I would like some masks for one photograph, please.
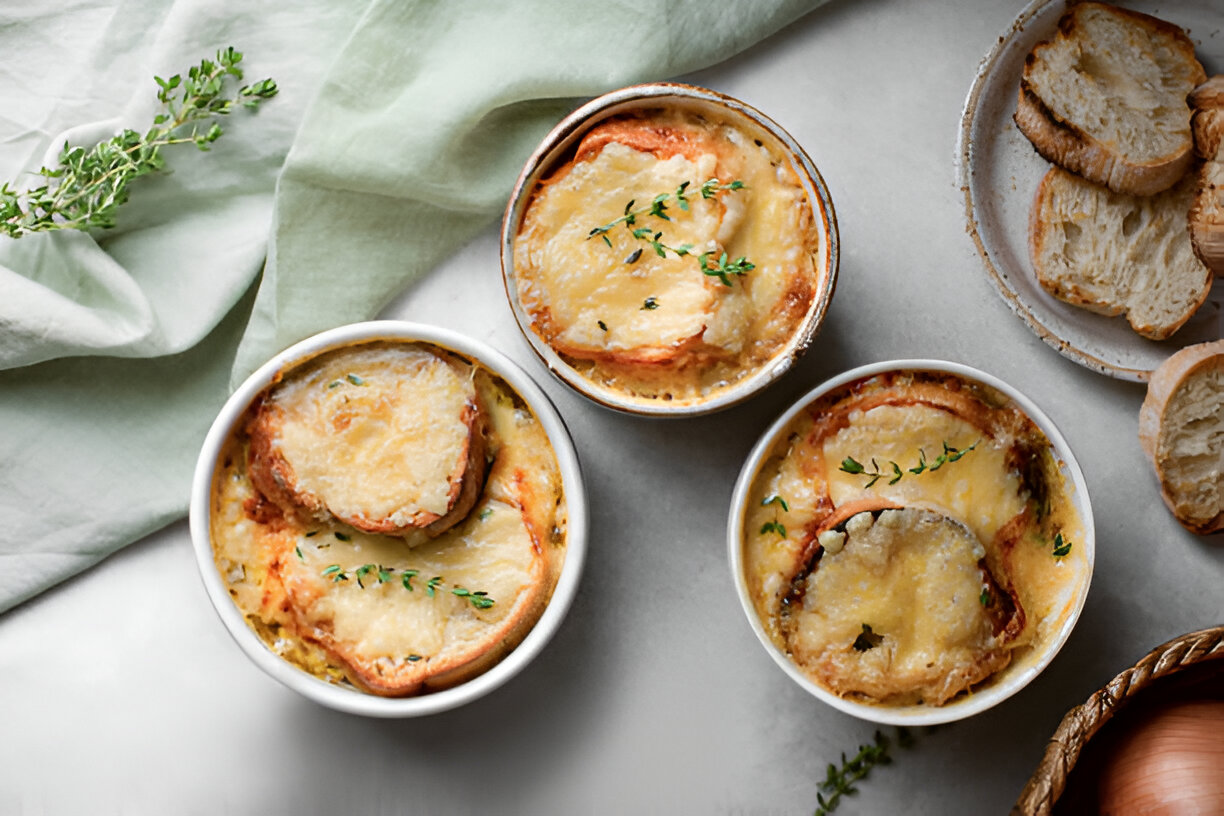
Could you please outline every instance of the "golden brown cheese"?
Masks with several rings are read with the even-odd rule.
[[[482,420],[470,366],[436,350],[407,344],[396,347],[370,347],[325,355],[292,372],[263,398],[251,423],[251,477],[258,489],[288,512],[304,510],[323,520],[333,517],[366,532],[395,533],[419,526],[437,534],[462,519],[471,508],[485,472]]]
[[[977,536],[965,525],[934,511],[910,507],[854,514],[814,566],[791,581],[792,592],[781,625],[794,660],[808,668],[828,687],[841,695],[858,694],[885,700],[899,691],[939,704],[1006,665],[1009,634],[980,600],[984,592],[999,592],[980,567],[986,553]]]
[[[813,681],[841,696],[888,705],[940,704],[986,681],[1010,662],[1022,662],[1053,636],[1069,612],[1088,563],[1075,544],[1085,533],[1045,436],[1014,404],[990,388],[949,375],[913,372],[883,375],[843,386],[797,415],[755,477],[744,520],[744,571],[750,597],[768,637]],[[920,508],[951,520],[966,532],[953,568],[932,570],[932,559],[949,563],[948,537],[911,537],[914,553],[892,541],[879,546],[872,566],[855,552],[854,537],[838,538],[862,508]],[[866,624],[881,640],[880,652],[856,650],[853,645]],[[1074,544],[1067,555],[1053,556],[1056,535]],[[823,583],[823,591],[808,599],[800,590],[813,580]],[[861,474],[842,470],[848,457],[864,466]],[[980,562],[965,555],[972,541],[981,548]],[[932,468],[946,452],[956,459]],[[869,486],[873,472],[884,474]]]
[[[776,140],[764,134],[751,136],[733,125],[686,113],[655,111],[644,115],[609,119],[587,132],[572,158],[534,190],[513,248],[517,297],[532,322],[532,330],[593,382],[636,397],[682,401],[701,398],[746,376],[770,360],[793,335],[809,311],[825,275],[818,228],[803,187]],[[725,254],[728,263],[744,257],[754,267],[743,275],[718,276],[703,273],[700,258],[706,252],[711,267]],[[736,181],[743,186],[703,196],[699,189],[712,179],[722,188]],[[666,208],[663,217],[639,211],[660,199]],[[605,232],[592,234],[592,229],[611,224]]]
[[[215,561],[239,609],[273,651],[319,677],[385,695],[413,694],[449,686],[488,669],[521,640],[538,619],[556,584],[564,560],[566,515],[558,465],[542,426],[506,383],[482,368],[462,361],[487,421],[482,427],[483,447],[492,461],[471,511],[453,527],[435,536],[425,529],[408,529],[399,535],[371,534],[334,519],[320,520],[285,511],[265,498],[250,481],[247,464],[250,441],[241,424],[223,449],[213,487],[211,524]],[[344,351],[358,360],[368,353],[403,362],[405,344],[379,343]],[[388,442],[375,433],[364,441]],[[315,384],[325,389],[330,379]]]

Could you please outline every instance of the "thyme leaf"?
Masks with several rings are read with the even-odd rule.
[[[784,498],[777,494],[770,495],[772,496],[767,497],[761,502],[762,506],[767,506],[771,504],[778,504],[784,512],[789,512],[789,507]]]
[[[760,534],[766,534],[772,532],[777,533],[781,538],[786,538],[787,535],[786,526],[775,520],[764,523],[760,529]]]
[[[1053,543],[1054,548],[1052,553],[1055,558],[1062,558],[1069,554],[1072,548],[1072,542],[1064,538],[1061,532],[1057,532],[1055,536]]]

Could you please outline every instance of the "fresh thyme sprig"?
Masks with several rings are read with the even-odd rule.
[[[861,745],[853,758],[847,759],[845,753],[841,754],[840,767],[832,763],[828,765],[825,780],[820,783],[817,799],[818,806],[813,816],[826,816],[834,811],[840,803],[842,797],[858,793],[855,783],[867,777],[875,767],[890,764],[892,760],[891,751],[892,741],[880,731],[875,731],[873,743]],[[907,729],[899,726],[896,731],[896,744],[903,748],[909,748],[915,740]]]
[[[1069,539],[1065,539],[1060,531],[1055,536],[1053,542],[1053,556],[1057,558],[1062,558],[1069,554],[1072,548],[1072,543]]]
[[[624,224],[634,238],[647,243],[659,257],[665,258],[669,252],[679,257],[691,256],[694,246],[687,243],[674,247],[664,242],[662,232],[649,226],[636,226],[638,217],[654,217],[671,222],[668,212],[668,202],[674,199],[680,210],[690,210],[688,192],[691,182],[685,180],[674,192],[656,195],[647,206],[635,209],[636,200],[631,200],[626,204],[623,215],[606,224],[593,228],[586,237],[600,237],[608,246],[613,247],[607,233],[619,224]],[[724,285],[731,286],[731,276],[741,276],[754,269],[754,265],[744,257],[731,260],[726,252],[718,253],[711,251],[698,255],[699,267],[705,275],[719,278]],[[733,192],[744,188],[743,181],[737,180],[724,184],[716,178],[710,178],[697,189],[703,199],[709,199],[721,192]],[[641,258],[644,249],[638,248],[624,259],[624,263],[632,265]]]
[[[855,475],[865,475],[870,478],[864,487],[869,488],[886,475],[891,476],[887,484],[892,485],[900,481],[906,473],[917,475],[925,471],[932,472],[939,470],[944,464],[957,461],[965,455],[977,447],[978,441],[967,448],[959,449],[949,446],[945,440],[943,445],[943,453],[932,462],[927,462],[924,450],[919,449],[919,462],[916,466],[904,470],[894,461],[889,460],[891,471],[881,471],[875,458],[870,459],[873,470],[867,470],[863,464],[851,457],[845,457],[838,470]]]
[[[787,535],[786,527],[780,522],[776,510],[774,519],[763,524],[759,532],[763,535],[772,532],[777,533],[781,538],[785,539]],[[768,506],[772,504],[780,507],[783,512],[789,512],[789,507],[784,498],[776,494],[772,494],[761,501],[762,506]]]
[[[350,578],[350,573],[358,586],[363,589],[367,587],[365,582],[372,573],[377,579],[377,584],[391,583],[393,573],[398,572],[395,568],[374,564],[365,564],[347,570],[338,564],[332,564],[322,570],[321,575],[335,583],[347,582]],[[450,593],[469,602],[475,609],[488,609],[496,603],[485,591],[474,591],[461,586],[455,586],[450,589]],[[411,581],[419,574],[419,570],[405,569],[401,571],[401,584],[405,590],[412,592],[416,590]],[[435,597],[438,589],[444,581],[443,577],[435,576],[427,582],[425,591],[430,598]]]
[[[692,182],[685,181],[672,193],[663,193],[654,197],[649,205],[634,210],[635,200],[630,200],[625,206],[623,215],[606,224],[594,228],[589,232],[588,237],[601,237],[608,246],[612,245],[606,234],[617,225],[623,223],[628,227],[634,227],[639,216],[651,216],[670,221],[667,202],[673,198],[682,211],[690,210],[687,191]],[[723,185],[717,178],[710,178],[698,188],[701,198],[708,200],[723,191],[738,191],[745,186],[739,179]],[[635,231],[635,237],[639,239],[653,231],[646,230],[640,235]]]
[[[215,60],[204,59],[184,76],[176,74],[168,79],[155,77],[164,109],[155,116],[153,126],[143,134],[129,129],[90,148],[64,145],[56,168],[41,168],[37,174],[45,181],[41,186],[21,192],[6,183],[0,184],[0,225],[4,234],[17,239],[29,233],[65,229],[111,228],[115,225],[118,208],[129,199],[129,184],[136,178],[165,169],[161,148],[179,143],[192,143],[205,152],[224,132],[214,118],[229,114],[237,106],[253,109],[279,91],[273,79],[264,79],[230,92],[230,78],[241,81],[243,55],[231,47],[218,52]]]

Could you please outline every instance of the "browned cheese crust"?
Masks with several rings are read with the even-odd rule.
[[[269,500],[286,512],[317,520],[335,519],[365,532],[394,535],[417,529],[436,535],[452,527],[467,516],[479,495],[486,472],[485,416],[478,396],[474,390],[461,408],[460,419],[467,431],[460,445],[453,451],[454,463],[447,478],[449,486],[446,513],[441,513],[420,509],[401,521],[385,516],[372,516],[360,511],[330,506],[316,493],[300,487],[294,465],[285,455],[280,443],[286,419],[285,407],[265,397],[261,399],[246,429],[250,439],[248,473],[252,484]],[[343,431],[353,419],[352,413],[341,411],[330,417],[335,433]],[[454,368],[466,365],[442,350],[434,350],[435,354]]]

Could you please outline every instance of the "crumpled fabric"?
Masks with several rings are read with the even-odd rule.
[[[244,53],[245,82],[274,77],[281,93],[252,112],[240,109],[220,122],[226,133],[205,153],[187,144],[165,149],[169,173],[137,180],[113,230],[48,232],[0,242],[0,612],[6,610],[186,513],[192,471],[207,428],[233,386],[275,352],[320,330],[372,317],[395,295],[498,218],[523,163],[551,126],[585,99],[627,84],[668,79],[728,59],[820,4],[824,0],[699,0],[595,2],[588,0],[421,0],[417,2],[314,0],[270,5],[219,0],[167,2],[78,1],[0,8],[0,179],[25,187],[65,144],[89,144],[126,127],[144,131],[159,108],[153,76],[169,77],[230,45]]]

